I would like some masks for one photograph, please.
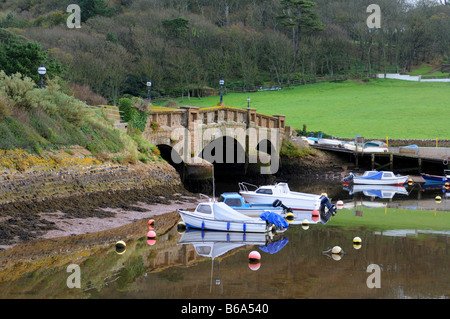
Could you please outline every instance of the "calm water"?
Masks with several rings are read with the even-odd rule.
[[[10,251],[0,252],[0,298],[77,298],[226,299],[381,298],[450,298],[450,200],[440,189],[422,190],[417,187],[406,189],[406,193],[394,193],[384,190],[384,195],[393,198],[380,198],[382,192],[346,190],[340,185],[319,184],[305,185],[290,184],[292,189],[316,193],[326,192],[334,201],[341,199],[346,205],[326,223],[310,223],[308,227],[301,225],[305,216],[298,215],[287,231],[270,237],[257,234],[234,234],[194,231],[179,234],[176,226],[178,219],[177,213],[169,214],[167,219],[157,221],[155,228],[159,235],[154,242],[147,242],[148,221],[142,221],[111,232],[70,237],[63,240],[46,241],[18,247],[12,256]],[[81,288],[68,288],[67,281],[71,273],[66,270],[71,263],[79,266],[81,277]],[[380,268],[376,280],[381,288],[369,288],[367,283],[375,283],[375,272],[368,272],[369,265],[376,265]],[[249,264],[248,256],[251,251],[259,251],[261,258],[259,265]],[[122,254],[116,253],[115,242],[120,239],[126,240],[126,251]],[[344,254],[334,255],[328,252],[333,246],[340,246]],[[234,191],[234,185],[218,185],[218,191]],[[352,239],[357,236],[363,240],[360,247],[354,246]],[[443,200],[438,204],[434,198],[440,194]]]

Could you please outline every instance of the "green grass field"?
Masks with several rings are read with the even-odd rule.
[[[334,83],[324,82],[288,88],[284,88],[279,91],[270,91],[251,93],[233,93],[224,95],[224,102],[227,106],[241,108],[247,107],[247,97],[251,98],[250,108],[256,108],[257,112],[269,115],[281,114],[286,116],[286,124],[302,130],[303,123],[307,125],[307,131],[321,131],[332,136],[352,138],[356,135],[361,135],[367,138],[388,139],[450,139],[450,83],[431,83],[378,79],[367,82],[359,81],[349,81]],[[205,107],[215,106],[219,101],[219,97],[214,97],[185,99],[184,104]]]
[[[396,229],[411,229],[430,230],[443,231],[449,229],[450,221],[450,212],[446,211],[439,211],[435,212],[431,210],[427,211],[423,210],[414,210],[387,208],[364,208],[363,216],[355,216],[353,210],[347,209],[339,210],[337,214],[331,218],[328,225],[333,226],[349,227],[350,228],[363,226],[371,230],[379,230],[377,231]]]

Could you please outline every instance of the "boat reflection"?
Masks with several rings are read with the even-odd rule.
[[[353,185],[349,187],[345,185],[344,189],[348,191],[350,195],[354,195],[361,192],[364,196],[375,198],[388,199],[392,199],[396,194],[403,195],[409,195],[408,190],[403,186],[381,185]]]

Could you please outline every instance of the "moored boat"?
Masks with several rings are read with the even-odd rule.
[[[443,184],[447,182],[450,182],[450,170],[444,170],[444,176],[434,175],[422,173],[421,175],[427,184],[428,183]]]
[[[321,213],[331,211],[333,215],[336,213],[336,206],[331,204],[329,198],[325,195],[320,195],[296,192],[290,190],[287,183],[281,182],[274,185],[267,185],[258,187],[255,191],[249,191],[246,185],[257,186],[245,183],[239,183],[240,190],[239,192],[248,203],[269,203],[277,200],[281,201],[283,205],[290,208],[294,211],[299,210],[312,211],[317,210]]]
[[[235,210],[245,215],[252,216],[259,216],[266,211],[270,211],[282,215],[286,210],[281,206],[276,207],[271,203],[249,203],[245,202],[244,198],[238,193],[234,192],[226,193],[221,194],[218,201],[223,202]]]
[[[209,202],[205,203],[200,203],[197,207],[194,212],[179,209],[178,211],[181,217],[188,228],[195,228],[205,230],[236,232],[250,232],[263,233],[271,230],[272,226],[269,222],[260,218],[252,217],[247,216],[236,211],[224,203],[222,202]]]
[[[409,176],[396,175],[392,172],[388,171],[367,171],[362,175],[356,175],[352,173],[348,176],[344,178],[344,184],[348,184],[349,182],[353,182],[353,184],[376,185],[402,185],[406,183],[409,178]]]

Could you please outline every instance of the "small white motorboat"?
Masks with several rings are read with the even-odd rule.
[[[257,186],[242,182],[239,185],[240,189],[239,193],[243,196],[246,202],[253,203],[269,203],[279,199],[284,206],[288,207],[294,211],[302,210],[311,211],[318,210],[321,214],[331,211],[333,216],[336,212],[336,206],[331,204],[329,198],[325,195],[318,195],[291,191],[287,183],[283,182],[273,185],[269,185],[257,187]],[[247,185],[248,185],[258,188],[254,191],[249,191]]]
[[[200,203],[197,207],[194,212],[179,209],[178,211],[181,217],[188,228],[193,228],[205,230],[223,231],[232,232],[249,232],[264,233],[270,231],[272,228],[272,224],[267,221],[260,218],[252,217],[247,216],[236,211],[226,204],[222,202],[215,202],[211,201],[204,203]],[[275,215],[280,216],[274,213],[270,213]]]
[[[347,184],[350,182],[353,182],[353,184],[376,185],[398,185],[400,186],[405,184],[409,178],[409,176],[396,175],[392,172],[388,171],[367,171],[362,175],[355,175],[352,173],[348,176],[344,178],[344,183]]]

